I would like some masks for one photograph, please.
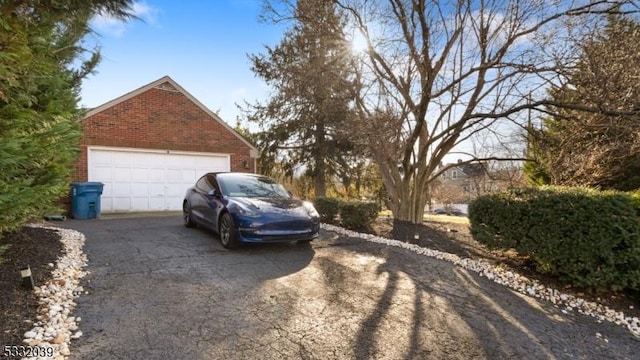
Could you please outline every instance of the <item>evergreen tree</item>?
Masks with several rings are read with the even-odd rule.
[[[350,115],[349,106],[352,92],[349,77],[350,48],[343,31],[344,22],[332,2],[318,0],[298,0],[293,11],[293,25],[285,34],[281,42],[274,48],[266,47],[266,54],[250,55],[252,71],[273,88],[273,96],[264,104],[254,104],[246,110],[249,120],[260,124],[262,131],[257,135],[258,147],[262,150],[261,164],[262,172],[268,173],[274,163],[281,162],[291,176],[300,167],[306,168],[306,174],[314,178],[316,196],[325,196],[327,179],[337,173],[339,168],[348,168],[349,153],[353,150],[343,133]]]
[[[96,14],[102,13],[127,19],[131,0],[57,0],[23,1],[2,1],[0,5],[0,233],[14,229],[28,221],[52,211],[57,200],[68,193],[71,166],[76,157],[80,133],[78,123],[82,114],[78,107],[78,96],[82,79],[93,71],[99,60],[98,52],[88,52],[88,58],[83,58],[87,53],[81,46],[81,40],[91,31],[87,23]]]
[[[542,156],[538,145],[541,141],[540,137],[544,136],[544,132],[538,129],[535,129],[531,123],[527,126],[526,133],[526,144],[527,142],[526,157],[529,160],[524,163],[523,168],[523,173],[528,184],[532,186],[538,186],[550,184],[551,179],[541,157]]]
[[[640,26],[634,19],[612,15],[606,27],[593,38],[584,41],[579,62],[568,78],[568,83],[551,91],[551,98],[557,102],[577,104],[576,109],[550,108],[554,116],[545,120],[543,130],[537,133],[535,144],[544,172],[550,176],[550,182],[555,184],[592,186],[607,189],[630,190],[640,188],[640,99],[640,53],[637,45],[640,41]],[[603,109],[603,111],[585,111],[580,108]]]

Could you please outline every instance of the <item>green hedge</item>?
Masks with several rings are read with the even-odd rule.
[[[473,236],[480,242],[491,248],[513,248],[521,254],[529,256],[536,264],[539,271],[556,275],[561,280],[577,287],[584,287],[602,290],[640,289],[640,219],[637,215],[633,196],[628,193],[609,191],[600,191],[584,188],[545,187],[538,189],[515,190],[483,196],[469,204],[469,217]]]
[[[364,202],[347,202],[334,198],[324,197],[320,197],[315,200],[314,205],[320,216],[322,222],[327,223],[337,224],[336,216],[340,215],[341,225],[350,229],[360,229],[369,225],[376,219],[380,210],[380,206],[376,203]]]
[[[633,192],[631,192],[629,193],[632,199],[633,206],[635,207],[637,216],[640,216],[640,189]]]
[[[335,223],[337,215],[339,214],[342,203],[339,199],[332,198],[326,197],[320,197],[316,199],[314,204],[316,209],[320,215],[321,221],[327,223]]]
[[[369,225],[377,218],[380,208],[377,203],[361,202],[344,202],[340,209],[340,214],[343,226],[349,229],[357,229],[365,227]]]

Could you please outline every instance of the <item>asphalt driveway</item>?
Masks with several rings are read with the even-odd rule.
[[[76,221],[72,219],[60,225],[85,233],[89,275],[82,282],[89,295],[80,295],[75,315],[82,318],[80,328],[85,335],[71,343],[72,359],[442,359],[637,359],[640,355],[640,342],[624,328],[573,313],[565,314],[555,307],[520,294],[446,262],[417,255],[408,251],[323,232],[321,238],[310,245],[286,244],[247,246],[231,251],[223,249],[216,236],[204,230],[183,228],[180,216],[148,217]]]

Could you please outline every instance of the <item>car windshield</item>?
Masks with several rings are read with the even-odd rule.
[[[219,175],[218,178],[223,195],[233,197],[253,197],[276,198],[290,198],[291,196],[285,188],[270,178],[265,176],[255,176],[240,174],[230,174]]]

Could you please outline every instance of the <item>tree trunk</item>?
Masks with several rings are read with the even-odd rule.
[[[425,192],[415,188],[411,181],[407,183],[403,183],[401,187],[396,189],[399,195],[397,199],[391,199],[392,206],[391,210],[396,220],[405,221],[418,224],[422,223],[424,214],[424,209],[426,205],[426,201],[427,197]]]
[[[326,187],[325,176],[324,171],[325,173],[324,159],[319,159],[319,163],[316,163],[316,169],[314,178],[315,186],[315,193],[316,197],[326,197]]]
[[[315,160],[314,158],[315,166],[314,173],[315,195],[317,197],[326,197],[326,187],[325,174],[326,170],[325,163],[325,132],[324,123],[319,121],[316,125],[316,132],[315,136],[316,144],[318,150],[315,153]]]
[[[393,213],[394,218],[398,220],[405,221],[418,224],[422,223],[423,219],[423,211],[425,203],[421,204],[417,201],[410,199],[405,200],[410,203],[400,207],[399,211]]]

